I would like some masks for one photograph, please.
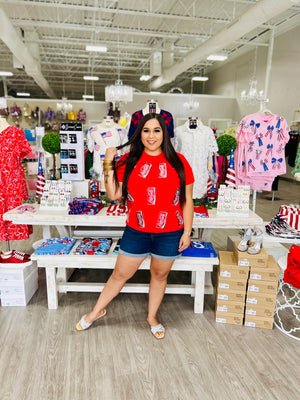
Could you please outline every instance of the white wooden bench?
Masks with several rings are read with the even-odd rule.
[[[113,251],[118,239],[114,239],[108,255],[77,255],[73,254],[74,250],[81,241],[80,238],[75,244],[71,253],[67,255],[42,255],[32,254],[32,260],[36,260],[38,267],[46,269],[47,296],[49,309],[57,309],[58,305],[58,293],[77,292],[101,292],[105,284],[103,283],[69,282],[64,273],[60,274],[56,273],[60,270],[79,268],[90,269],[113,269],[116,261],[116,256]],[[182,257],[174,261],[172,271],[191,271],[192,275],[191,284],[168,284],[166,290],[166,294],[189,294],[194,297],[194,313],[203,313],[204,301],[205,277],[205,272],[211,272],[213,269],[213,265],[219,265],[219,258]],[[121,292],[132,293],[148,293],[149,285],[140,283],[127,283],[124,287]],[[139,269],[142,270],[149,270],[150,266],[150,256],[142,264]]]

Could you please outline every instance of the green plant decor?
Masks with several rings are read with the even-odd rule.
[[[227,134],[223,134],[216,139],[218,147],[218,154],[224,156],[230,156],[232,147],[235,149],[237,144],[237,142],[236,138],[232,137],[233,136]]]
[[[48,132],[47,134],[43,136],[42,141],[42,146],[44,150],[53,155],[53,179],[56,179],[56,159],[55,155],[60,152],[60,136],[58,133],[54,132]]]

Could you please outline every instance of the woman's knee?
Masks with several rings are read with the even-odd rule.
[[[113,279],[119,281],[126,281],[132,276],[128,272],[123,270],[119,268],[113,270],[112,277]]]
[[[167,279],[169,271],[163,271],[155,269],[153,269],[149,272],[151,272],[151,277],[156,280],[159,281],[165,281]]]

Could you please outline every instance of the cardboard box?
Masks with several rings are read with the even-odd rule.
[[[249,278],[253,280],[272,281],[278,282],[280,271],[280,269],[273,256],[268,256],[268,261],[266,266],[250,266],[250,274]]]
[[[247,315],[246,314],[244,325],[250,327],[255,327],[267,329],[272,329],[273,327],[274,318],[267,318],[259,316]]]
[[[273,318],[274,316],[274,314],[275,306],[268,307],[268,306],[262,307],[264,306],[259,306],[252,304],[247,303],[246,306],[245,315],[259,316],[267,318]]]
[[[220,277],[224,278],[240,280],[246,280],[248,279],[249,271],[249,267],[245,266],[238,266],[235,258],[233,252],[219,251],[219,260],[218,273]]]
[[[228,301],[218,300],[217,299],[215,308],[217,312],[224,313],[229,313],[242,314],[244,313],[245,303],[243,302],[238,302]]]
[[[260,281],[262,280],[249,279],[248,282],[248,292],[262,293],[273,294],[277,293],[278,283],[277,281]]]
[[[217,288],[220,289],[232,290],[236,291],[245,292],[246,290],[246,288],[247,280],[238,280],[225,278],[218,276],[217,284]]]
[[[275,306],[276,298],[276,294],[260,293],[251,292],[247,291],[246,304],[249,304],[256,305],[259,307],[266,307],[270,308]]]
[[[242,252],[237,249],[239,242],[240,241],[235,241],[233,251],[238,265],[241,266],[263,267],[267,266],[268,260],[268,255],[264,248],[262,248],[258,254],[252,255],[247,252],[248,251]]]
[[[216,294],[216,301],[220,300],[225,301],[229,301],[240,302],[245,303],[246,294],[245,290],[241,291],[235,290],[230,290],[218,288]]]
[[[231,324],[238,325],[242,325],[244,316],[243,314],[228,313],[224,313],[216,311],[215,315],[216,317],[216,322],[218,323]]]

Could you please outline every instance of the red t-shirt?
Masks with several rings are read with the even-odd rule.
[[[183,215],[179,200],[179,194],[180,182],[179,177],[176,171],[169,163],[166,159],[163,152],[157,156],[153,156],[143,152],[142,156],[134,168],[128,180],[128,196],[127,200],[128,210],[127,225],[132,228],[141,231],[154,233],[175,231],[183,228]],[[193,172],[188,162],[182,154],[177,153],[183,163],[185,172],[186,185],[192,184],[194,180]],[[125,165],[116,169],[119,182],[122,182],[125,170]],[[127,152],[120,160],[120,162],[129,155]]]

